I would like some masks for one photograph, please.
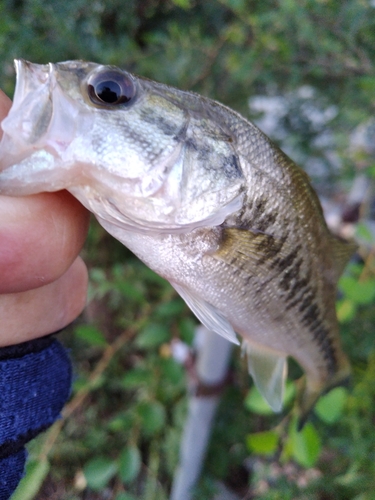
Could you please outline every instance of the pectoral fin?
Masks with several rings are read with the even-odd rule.
[[[284,390],[287,373],[287,361],[286,356],[279,355],[260,347],[250,343],[244,339],[243,348],[247,354],[249,371],[253,379],[255,384],[259,391],[270,406],[275,412],[280,412],[282,408]]]
[[[206,328],[219,334],[231,342],[232,342],[238,345],[240,344],[232,327],[226,318],[213,306],[204,300],[197,296],[193,292],[182,286],[171,282],[172,285],[196,316]]]

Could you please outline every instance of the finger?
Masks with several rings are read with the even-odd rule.
[[[22,198],[0,197],[0,293],[10,293],[23,291],[50,283],[55,280],[65,272],[71,264],[82,246],[87,233],[89,218],[88,212],[69,193],[65,192],[48,193]],[[0,89],[0,120],[6,115],[11,105],[11,101]]]
[[[68,271],[56,281],[40,288],[24,292],[4,295],[0,295],[0,347],[15,344],[57,331],[69,324],[79,315],[85,306],[88,280],[87,269],[81,258],[78,257]],[[8,333],[12,331],[12,337]]]
[[[46,193],[25,197],[0,197],[0,293],[12,293],[19,292],[45,285],[54,281],[64,274],[76,257],[82,247],[87,233],[89,221],[89,212],[71,195],[66,190],[55,193]]]
[[[11,106],[12,102],[6,94],[1,90],[0,91],[0,120],[2,120],[7,114]],[[1,138],[2,132],[1,127],[0,129],[0,136]]]

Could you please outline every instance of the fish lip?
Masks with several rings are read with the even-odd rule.
[[[32,74],[37,77],[40,83],[45,83],[48,79],[50,66],[52,63],[44,65],[33,63],[22,58],[18,59],[15,59],[14,62],[17,78],[21,79],[26,68]],[[40,75],[44,75],[43,79]],[[37,73],[36,69],[40,70]]]
[[[38,142],[32,139],[35,120],[33,118],[36,111],[40,114],[51,102],[50,93],[50,89],[45,87],[50,85],[49,66],[30,63],[30,62],[23,59],[17,59],[14,61],[16,73],[16,83],[12,106],[7,117],[0,123],[4,133],[2,143],[6,141],[6,136],[9,135],[14,143],[14,147],[22,149]],[[40,97],[36,107],[35,103],[35,97]],[[27,96],[32,96],[32,99],[28,100]],[[17,134],[13,133],[17,130]]]
[[[62,110],[64,118],[68,117],[68,110],[71,112],[75,105],[64,93],[60,87],[58,80],[58,65],[51,63],[45,65],[35,64],[23,59],[14,60],[17,77],[13,105],[8,115],[1,124],[5,137],[7,133],[14,139],[14,148],[17,144],[20,149],[37,148],[43,144],[43,149],[49,149],[51,153],[58,155],[68,146],[73,138],[75,129],[74,122],[68,119],[64,127],[59,119]],[[73,113],[75,119],[77,113]]]
[[[14,63],[16,75],[16,83],[13,101],[13,108],[18,108],[27,94],[28,86],[34,89],[41,85],[45,85],[49,79],[49,65],[34,64],[24,59],[15,59]]]

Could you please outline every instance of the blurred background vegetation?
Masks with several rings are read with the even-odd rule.
[[[229,105],[257,123],[307,171],[332,214],[338,214],[338,228],[359,237],[360,251],[341,281],[338,308],[344,346],[353,364],[353,380],[349,391],[341,388],[322,401],[302,437],[291,428],[280,431],[280,416],[271,416],[254,391],[237,350],[232,363],[232,381],[224,393],[202,477],[196,492],[196,499],[213,499],[218,480],[242,499],[344,499],[369,500],[375,498],[375,396],[374,301],[375,297],[373,211],[372,197],[345,201],[355,179],[362,178],[369,187],[375,178],[375,4],[374,0],[107,0],[0,0],[0,84],[10,96],[14,87],[13,57],[44,63],[72,59],[85,59],[119,66],[152,79],[207,95]],[[82,318],[64,334],[65,344],[70,347],[75,367],[74,391],[63,418],[51,431],[32,443],[28,479],[18,497],[56,500],[101,499],[130,500],[167,499],[176,463],[187,398],[185,369],[171,355],[171,342],[178,339],[191,346],[196,322],[184,304],[165,283],[93,222],[84,252],[91,274],[90,302]],[[292,377],[299,372],[291,366]]]

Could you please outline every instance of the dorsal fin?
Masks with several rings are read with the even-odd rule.
[[[334,235],[331,236],[331,241],[334,260],[334,269],[336,281],[340,278],[341,275],[349,261],[352,255],[354,254],[358,247],[354,241],[348,241],[340,238]]]
[[[232,327],[228,321],[216,308],[187,288],[178,284],[171,282],[172,285],[196,316],[206,328],[217,333],[236,345],[240,344]]]
[[[253,378],[255,384],[259,391],[270,406],[274,412],[280,412],[282,408],[284,391],[287,374],[287,360],[286,356],[274,353],[267,349],[254,344],[244,339],[242,346],[247,355],[249,372]]]

